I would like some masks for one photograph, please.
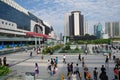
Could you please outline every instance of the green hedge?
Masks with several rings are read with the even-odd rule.
[[[80,44],[87,44],[85,43],[90,44],[110,44],[110,41],[112,40],[108,39],[97,39],[95,40],[78,40],[77,43]]]
[[[42,54],[47,54],[51,52],[51,51],[54,52],[57,50],[58,50],[64,45],[60,44],[58,44],[52,47],[48,46],[47,46],[42,50]]]
[[[9,73],[10,71],[9,67],[5,66],[0,66],[0,76],[3,76]]]

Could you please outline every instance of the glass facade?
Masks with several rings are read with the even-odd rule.
[[[102,25],[99,23],[98,25],[94,25],[94,34],[97,38],[101,38],[102,36]]]
[[[18,30],[17,31],[15,30],[10,29],[3,27],[1,27],[5,29],[3,30],[6,30],[6,33],[5,34],[1,32],[0,35],[1,40],[0,41],[0,50],[4,48],[10,47],[11,48],[19,46],[29,45],[33,45],[35,44],[35,40],[34,37],[29,37],[25,35],[21,35],[21,37],[19,34],[15,34],[15,32],[16,32],[22,33],[22,30],[24,30],[31,31],[31,26],[35,27],[32,29],[34,29],[33,31],[39,33],[43,33],[43,26],[45,27],[44,31],[46,32],[44,33],[48,35],[52,30],[53,32],[53,29],[51,25],[50,27],[43,23],[43,21],[39,19],[39,18],[35,16],[31,13],[26,11],[26,13],[23,11],[15,7],[15,4],[14,7],[10,6],[10,4],[8,4],[0,0],[0,14],[1,24],[5,24],[6,27],[9,26],[13,27],[12,28],[17,24],[17,28]],[[36,43],[39,43],[39,39],[40,41],[39,37],[36,41]],[[8,33],[7,30],[13,32],[10,34]],[[32,25],[31,19],[34,23]],[[19,29],[23,29],[20,31],[18,31]],[[8,22],[8,23],[5,22],[9,21]],[[43,43],[43,41],[40,42]]]
[[[17,24],[17,28],[20,29],[26,30],[30,31],[30,20],[32,20],[36,22],[39,20],[37,17],[32,14],[28,12],[28,15],[24,13],[19,11],[19,10],[16,9],[1,1],[0,2],[0,18],[6,20],[13,22]]]

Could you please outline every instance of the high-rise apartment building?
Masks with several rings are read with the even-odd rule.
[[[83,14],[82,16],[80,11],[72,11],[71,14],[65,14],[65,22],[64,35],[67,36],[71,37],[71,36],[75,37],[73,36],[80,36],[84,35],[85,31],[84,33],[84,19]]]
[[[70,26],[69,28],[70,24],[69,20],[70,14],[71,13],[65,13],[64,18],[64,23],[65,21],[64,26],[65,26],[64,29],[64,36],[70,36]]]
[[[84,34],[88,34],[88,22],[84,20]]]
[[[94,25],[94,35],[98,38],[102,38],[102,25],[100,23],[96,25]]]
[[[109,36],[110,37],[115,38],[119,38],[120,36],[120,22],[106,22],[105,25],[105,34],[106,32]]]

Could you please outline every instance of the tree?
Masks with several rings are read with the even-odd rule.
[[[85,34],[85,36],[90,36],[90,34]]]

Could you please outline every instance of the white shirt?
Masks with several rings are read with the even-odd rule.
[[[64,60],[66,57],[67,56],[63,56]]]

